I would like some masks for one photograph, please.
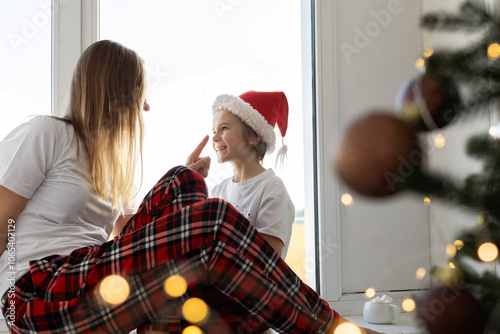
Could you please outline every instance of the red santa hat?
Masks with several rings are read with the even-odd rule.
[[[275,148],[276,140],[274,130],[276,123],[283,138],[286,134],[288,121],[288,104],[286,96],[283,92],[265,92],[249,91],[238,96],[224,94],[217,97],[212,107],[214,115],[218,111],[223,110],[227,110],[239,117],[259,135],[267,146],[266,154],[272,153]]]

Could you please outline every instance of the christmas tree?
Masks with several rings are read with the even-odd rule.
[[[465,2],[456,13],[431,13],[422,17],[422,27],[431,31],[454,32],[461,31],[465,33],[485,31],[481,38],[460,49],[433,50],[425,53],[421,60],[423,73],[402,86],[396,104],[399,115],[393,112],[375,111],[353,123],[347,130],[334,160],[336,170],[342,181],[358,193],[373,197],[386,197],[403,190],[418,192],[430,198],[438,198],[445,201],[450,205],[465,207],[478,213],[482,223],[458,236],[453,251],[454,255],[447,266],[433,268],[433,275],[440,284],[428,292],[417,304],[417,314],[429,332],[433,334],[443,333],[486,334],[500,333],[500,279],[496,273],[500,243],[500,140],[493,131],[478,134],[468,139],[466,151],[469,156],[482,162],[483,167],[481,172],[469,175],[463,180],[454,179],[448,175],[431,170],[426,164],[426,151],[420,143],[422,135],[446,126],[459,119],[466,121],[471,117],[486,117],[491,110],[487,107],[497,103],[500,97],[500,21],[483,5],[477,2]],[[473,94],[473,87],[481,87],[481,94]],[[485,266],[494,270],[479,270]]]

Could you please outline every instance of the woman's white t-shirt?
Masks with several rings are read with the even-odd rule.
[[[13,275],[18,279],[29,270],[29,261],[56,254],[67,255],[76,249],[106,242],[119,213],[117,210],[112,210],[110,203],[100,199],[88,179],[85,172],[88,162],[85,151],[80,147],[80,160],[77,156],[77,139],[72,125],[47,116],[38,116],[14,129],[0,144],[0,184],[21,196],[29,199],[16,221],[13,242],[7,246],[14,249],[15,257],[11,258],[6,250],[0,258],[0,295],[4,293],[10,286],[9,278]],[[124,214],[134,214],[134,208],[128,208]]]
[[[295,208],[291,200],[283,182],[274,172],[271,168],[252,178],[238,183],[233,182],[233,178],[229,178],[214,187],[210,196],[213,198],[222,198],[230,203],[253,224],[259,232],[279,238],[285,244],[282,253],[282,259],[286,256],[292,233],[292,225],[295,219]]]

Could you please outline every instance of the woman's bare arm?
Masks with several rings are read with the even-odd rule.
[[[119,235],[121,231],[126,224],[131,218],[134,215],[120,215],[115,223],[113,230],[110,235],[109,237],[109,241],[110,240]]]
[[[24,207],[28,200],[14,192],[0,185],[0,256],[6,248],[8,237],[8,232],[9,220],[13,220],[15,221]]]

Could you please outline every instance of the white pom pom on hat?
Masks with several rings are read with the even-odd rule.
[[[286,134],[288,122],[288,104],[286,96],[283,92],[267,92],[249,91],[237,96],[226,94],[219,95],[214,102],[212,108],[214,114],[218,111],[223,110],[227,110],[239,117],[259,135],[267,146],[266,154],[272,153],[276,145],[276,140],[274,130],[276,123],[283,138]]]

